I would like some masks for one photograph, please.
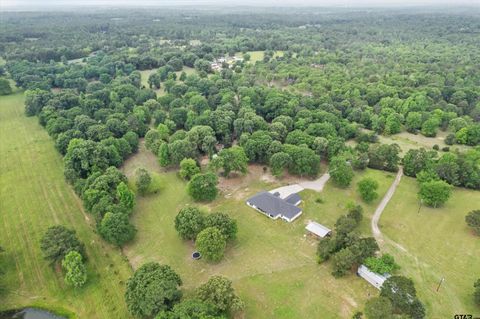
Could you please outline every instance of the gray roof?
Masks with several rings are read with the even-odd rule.
[[[254,206],[259,209],[265,213],[274,217],[283,216],[289,219],[293,218],[301,212],[301,209],[294,205],[289,203],[282,199],[268,192],[264,191],[257,194],[247,200],[247,203]]]
[[[299,193],[293,193],[286,197],[284,200],[288,203],[295,205],[301,201],[301,197],[297,194]]]

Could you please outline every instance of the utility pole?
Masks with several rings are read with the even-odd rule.
[[[420,211],[422,204],[422,202],[424,201],[420,200],[418,211],[417,213],[418,213],[419,215]]]
[[[441,280],[440,280],[436,290],[437,293],[439,291],[440,287],[445,280],[444,276],[443,278],[442,276]]]

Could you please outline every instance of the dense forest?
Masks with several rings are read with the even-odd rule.
[[[0,76],[12,79],[17,87],[25,90],[25,114],[35,116],[55,142],[55,146],[64,158],[64,175],[95,220],[98,232],[106,241],[121,247],[135,238],[136,230],[129,220],[135,205],[135,193],[129,188],[126,176],[118,169],[127,158],[137,152],[141,139],[163,167],[181,167],[180,175],[189,181],[189,193],[196,200],[207,201],[215,199],[218,172],[228,177],[231,172],[245,173],[249,162],[268,166],[277,178],[285,173],[313,178],[319,174],[321,162],[329,164],[333,181],[342,188],[349,185],[354,171],[373,169],[396,172],[402,164],[406,176],[417,177],[425,191],[421,200],[427,205],[436,207],[443,199],[432,199],[430,189],[455,186],[480,190],[480,23],[477,13],[455,11],[451,13],[372,10],[360,11],[305,9],[263,11],[240,8],[236,11],[224,9],[204,10],[130,10],[24,13],[3,13],[0,23],[0,53],[6,63],[0,70]],[[182,280],[168,267],[145,263],[128,283],[127,304],[131,313],[139,317],[184,318],[182,314],[197,308],[205,313],[205,318],[219,318],[243,307],[228,283],[217,277],[201,288],[209,301],[209,285],[226,285],[232,296],[225,306],[211,310],[199,301],[180,301],[181,295],[177,290]],[[381,138],[403,133],[430,138],[442,135],[447,146],[404,151],[396,144],[379,143]],[[146,297],[137,288],[150,272],[159,274],[169,286],[169,295],[149,308],[135,299]],[[339,243],[339,236],[320,242],[319,255],[324,259],[348,245]],[[423,318],[424,308],[415,303],[415,309],[396,309],[414,318]],[[339,277],[354,263],[373,256],[376,249],[369,251],[336,272]],[[204,158],[211,159],[207,173],[201,174],[196,166]],[[7,94],[11,92],[9,81],[3,81],[0,88]],[[59,260],[70,255],[65,250]],[[200,187],[210,183],[213,189]],[[330,247],[336,239],[337,248]]]

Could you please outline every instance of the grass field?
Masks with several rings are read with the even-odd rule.
[[[452,152],[456,150],[463,151],[470,149],[472,147],[465,145],[461,145],[457,144],[449,146],[450,145],[445,144],[444,139],[450,133],[439,130],[436,137],[426,137],[420,134],[414,134],[407,132],[403,132],[390,136],[378,135],[380,143],[385,144],[391,144],[395,143],[399,145],[401,149],[401,155],[403,155],[411,149],[425,148],[431,151],[434,145],[438,145],[442,154],[441,149],[448,146]],[[351,140],[346,143],[353,146],[357,144],[354,140]],[[364,131],[369,132],[374,132],[369,130],[364,129]]]
[[[151,69],[149,70],[145,70],[139,71],[141,75],[141,84],[147,88],[149,88],[148,79],[149,75],[157,71],[157,69]],[[188,75],[192,74],[196,72],[194,68],[189,68],[191,67],[184,66],[182,71],[175,72],[177,76],[177,80],[183,71]],[[158,97],[164,94],[165,94],[164,88],[162,82],[160,89],[156,90],[155,91]]]
[[[133,221],[138,229],[138,234],[134,242],[123,250],[136,268],[147,261],[156,261],[170,265],[182,276],[186,295],[190,295],[194,288],[214,274],[222,274],[233,280],[235,288],[246,302],[245,318],[318,318],[319,313],[324,318],[349,318],[353,312],[362,306],[367,298],[376,293],[375,289],[353,275],[337,280],[332,278],[330,264],[318,265],[315,258],[316,240],[305,236],[305,225],[309,219],[314,219],[332,228],[335,221],[344,211],[344,207],[349,198],[358,199],[356,192],[351,189],[340,190],[328,183],[323,194],[307,191],[302,191],[304,214],[292,224],[279,220],[273,221],[258,213],[245,205],[244,200],[259,190],[273,188],[279,182],[270,182],[260,178],[259,174],[250,174],[255,177],[235,178],[236,191],[222,193],[217,200],[208,205],[202,205],[206,211],[225,211],[237,220],[239,229],[238,239],[227,247],[225,258],[219,264],[209,264],[204,261],[193,261],[190,256],[194,249],[193,243],[180,240],[174,228],[174,218],[181,207],[193,204],[185,191],[186,184],[178,178],[175,171],[162,172],[153,156],[141,153],[129,160],[123,168],[126,174],[131,176],[133,169],[142,166],[159,174],[163,186],[159,194],[139,199]],[[377,178],[381,185],[379,193],[383,195],[393,179],[391,174],[370,170],[356,176],[353,185],[365,174]],[[377,202],[365,207],[367,216],[371,214]],[[317,197],[325,198],[324,203],[320,204],[314,202]],[[368,230],[368,219],[364,228]]]
[[[250,55],[250,62],[254,63],[258,61],[262,61],[264,57],[264,51],[250,51],[246,52]],[[284,51],[276,51],[273,57],[281,57],[284,55]],[[240,52],[236,54],[237,57],[241,57],[244,55]]]
[[[64,179],[62,158],[55,149],[53,142],[44,129],[37,122],[37,118],[27,118],[23,111],[23,93],[18,92],[12,95],[0,97],[0,244],[6,251],[3,255],[3,268],[5,272],[1,279],[6,291],[0,295],[0,310],[33,306],[39,306],[65,313],[75,313],[77,318],[128,318],[124,300],[124,282],[131,274],[131,269],[118,250],[104,243],[94,232],[90,218],[83,210],[81,202]],[[57,269],[53,269],[42,256],[39,246],[39,240],[48,226],[61,224],[75,229],[79,237],[86,245],[88,256],[88,269],[89,281],[84,288],[76,291],[64,285],[62,273]]]
[[[444,207],[435,209],[422,206],[418,214],[417,183],[415,179],[404,176],[394,196],[386,208],[380,220],[380,228],[384,234],[402,246],[405,251],[387,244],[387,250],[393,254],[402,268],[399,272],[414,279],[420,299],[426,304],[428,318],[452,318],[454,314],[471,314],[479,316],[480,312],[473,302],[473,282],[480,277],[480,238],[474,235],[466,225],[464,219],[466,214],[471,210],[480,208],[480,192],[458,188],[454,190],[453,195]],[[437,293],[437,286],[442,277],[446,280]]]

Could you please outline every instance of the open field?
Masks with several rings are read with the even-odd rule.
[[[391,136],[378,135],[380,143],[385,144],[391,144],[395,143],[399,145],[401,149],[401,155],[403,155],[411,149],[425,148],[431,151],[434,145],[438,145],[440,149],[440,153],[443,147],[449,147],[451,151],[459,150],[460,151],[464,151],[469,149],[472,147],[465,145],[458,145],[460,144],[449,145],[445,144],[444,139],[450,133],[439,130],[436,137],[426,137],[420,134],[413,134],[405,131]],[[355,140],[351,140],[346,143],[352,146],[356,145]],[[374,132],[370,130],[364,129],[364,131],[369,132]]]
[[[33,306],[39,306],[65,313],[75,313],[78,318],[128,318],[124,300],[124,282],[131,274],[131,269],[118,250],[104,243],[94,232],[91,218],[83,210],[81,202],[64,179],[62,158],[55,149],[53,142],[44,129],[37,122],[37,118],[27,118],[23,111],[23,93],[19,92],[11,95],[0,97],[0,183],[0,244],[6,251],[3,255],[3,266],[6,276],[1,278],[7,291],[0,295],[0,310]],[[65,286],[60,269],[53,269],[42,256],[39,246],[39,240],[48,226],[61,224],[75,229],[79,237],[86,245],[88,256],[88,269],[89,281],[85,287],[77,291]]]
[[[222,188],[227,187],[213,203],[201,206],[208,212],[220,211],[229,213],[238,223],[239,231],[237,240],[227,247],[225,258],[219,264],[207,264],[204,260],[194,261],[190,256],[194,249],[193,243],[180,240],[174,228],[174,217],[183,206],[193,204],[186,193],[186,183],[178,178],[175,171],[165,171],[159,167],[153,155],[147,155],[142,151],[124,165],[123,170],[128,176],[137,167],[142,166],[159,174],[163,185],[158,195],[152,195],[139,199],[133,221],[138,229],[137,238],[124,251],[135,268],[150,260],[171,265],[182,276],[186,295],[190,295],[194,288],[214,274],[222,274],[233,280],[235,288],[246,302],[245,318],[316,318],[320,312],[323,318],[349,318],[356,309],[362,306],[367,298],[376,293],[375,289],[353,275],[337,280],[331,277],[330,264],[318,265],[315,258],[316,240],[305,236],[304,226],[310,218],[332,227],[336,219],[342,214],[348,197],[359,200],[354,188],[340,190],[328,182],[322,194],[311,191],[302,191],[304,214],[291,224],[279,220],[273,221],[246,206],[243,200],[261,189],[271,189],[281,184],[277,181],[273,181],[258,167],[251,167],[255,172],[243,177],[237,177],[221,182]],[[362,177],[368,175],[380,181],[380,197],[384,194],[391,183],[393,174],[378,171],[368,170],[357,175],[352,186]],[[378,200],[370,205],[365,205],[367,217],[372,213]],[[367,219],[362,227],[368,235],[369,224]],[[314,203],[317,197],[324,198],[324,204]],[[228,188],[228,184],[235,185],[234,189]]]
[[[420,299],[426,304],[428,318],[451,318],[455,314],[470,313],[474,315],[479,315],[478,308],[473,305],[473,282],[480,277],[480,239],[474,235],[466,225],[464,219],[466,214],[471,210],[480,208],[480,192],[458,188],[454,190],[453,195],[444,207],[435,209],[422,206],[418,214],[417,183],[415,179],[404,176],[395,194],[385,210],[380,220],[380,228],[385,235],[402,246],[405,251],[387,244],[386,248],[396,259],[402,268],[399,272],[412,278],[415,282]],[[436,289],[438,284],[442,277],[446,279],[438,293]]]
[[[139,71],[141,75],[141,85],[147,87],[145,88],[149,88],[148,79],[149,75],[157,71],[157,69],[148,69],[150,70],[145,70]],[[177,80],[178,78],[182,72],[183,71],[188,75],[192,74],[196,72],[194,68],[189,68],[191,67],[184,66],[182,71],[181,71],[175,72],[177,76]],[[163,83],[162,84],[159,90],[154,90],[158,96],[165,94]]]
[[[250,51],[246,52],[250,55],[250,62],[254,63],[258,61],[262,61],[264,57],[264,51]],[[273,57],[281,57],[285,54],[284,53],[283,51],[276,51]],[[243,53],[240,52],[236,54],[236,56],[241,57],[243,56]]]

